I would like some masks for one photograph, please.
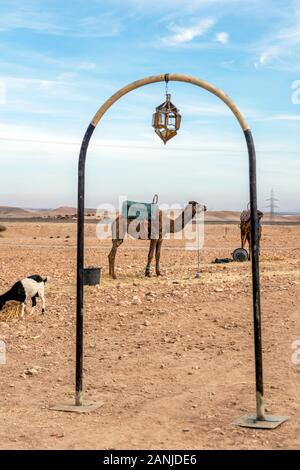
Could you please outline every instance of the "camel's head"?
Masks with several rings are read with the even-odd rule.
[[[263,218],[262,217],[264,216],[264,213],[262,211],[258,210],[257,211],[257,215],[259,220]]]
[[[187,204],[191,205],[192,209],[193,216],[198,212],[206,211],[207,210],[206,206],[195,201],[189,201],[189,203]]]

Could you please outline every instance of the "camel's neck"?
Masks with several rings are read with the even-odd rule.
[[[186,207],[180,215],[175,219],[171,221],[171,233],[176,233],[182,230],[183,230],[187,223],[189,223],[194,217],[196,213],[196,210],[194,206],[188,205]]]

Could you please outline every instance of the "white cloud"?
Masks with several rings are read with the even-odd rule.
[[[255,119],[258,121],[296,121],[300,121],[300,113],[299,115],[295,114],[277,114],[265,118],[259,119]]]
[[[195,38],[203,36],[213,27],[215,23],[215,19],[209,18],[205,18],[193,23],[192,25],[184,27],[173,24],[170,25],[169,28],[174,34],[164,37],[162,40],[166,45],[173,46],[189,43],[195,39]]]
[[[33,93],[38,99],[52,97],[56,96],[65,98],[70,92],[72,81],[70,80],[71,76],[68,74],[61,74],[59,79],[55,80],[9,76],[0,77],[6,85],[7,93],[7,105],[12,101],[9,100],[14,100],[18,98],[23,98],[25,101],[27,97]]]
[[[168,13],[172,12],[172,10],[177,10],[182,9],[184,12],[193,13],[201,11],[207,8],[211,9],[213,7],[220,8],[222,7],[226,9],[232,6],[236,9],[236,6],[243,6],[246,0],[191,0],[187,1],[179,0],[165,0],[155,3],[155,10],[153,10],[153,0],[126,0],[126,7],[138,12],[146,13],[155,11],[156,12],[166,11]],[[119,6],[125,3],[125,0],[109,0],[110,3]],[[258,1],[262,0],[252,0],[253,3]],[[99,2],[103,2],[103,0],[99,0]]]
[[[111,149],[116,159],[130,159],[130,152],[136,150],[138,159],[145,158],[140,152],[141,149],[151,151],[148,158],[158,158],[167,152],[173,153],[182,152],[203,152],[208,151],[221,153],[232,152],[243,154],[245,149],[244,139],[242,135],[235,132],[222,132],[219,139],[215,140],[215,130],[208,131],[200,137],[195,136],[192,132],[187,129],[181,129],[176,139],[172,140],[167,147],[162,147],[161,142],[152,131],[140,138],[132,139],[127,136],[124,138],[93,138],[90,144],[90,150],[99,153],[99,149]],[[81,144],[82,135],[81,131],[77,133],[66,133],[62,130],[51,131],[43,130],[33,126],[14,124],[9,124],[0,121],[0,144],[3,148],[7,142],[9,148],[22,158],[23,154],[22,152],[25,148],[39,155],[43,154],[45,147],[50,151],[52,146],[60,151],[60,155],[57,154],[58,161],[64,155],[74,159],[74,147],[79,149]],[[260,141],[256,149],[263,153],[291,153],[298,152],[298,143],[289,141],[283,142],[266,141]],[[6,158],[5,152],[0,152],[0,160]],[[157,154],[153,154],[153,150],[157,150]],[[124,148],[124,152],[119,150]]]
[[[73,37],[93,38],[110,37],[117,35],[120,32],[123,19],[122,15],[117,15],[110,11],[104,11],[100,9],[100,14],[91,16],[83,16],[74,14],[70,14],[68,17],[61,14],[60,10],[49,5],[48,9],[42,7],[36,2],[29,1],[21,3],[12,0],[10,5],[0,6],[0,31],[7,31],[19,29],[29,30],[46,34]]]
[[[82,96],[78,90],[73,74],[62,74],[55,80],[35,78],[10,76],[0,76],[0,80],[4,85],[6,89],[6,99],[3,104],[5,112],[12,113],[26,113],[29,120],[29,114],[56,114],[57,116],[62,114],[66,115],[71,113],[68,107],[74,102],[78,102],[84,100],[87,104],[88,98]],[[68,103],[68,106],[61,106],[61,102]]]
[[[259,64],[263,66],[266,66],[272,64],[282,53],[281,48],[278,46],[269,46],[260,54],[259,59]]]
[[[111,37],[119,34],[121,29],[122,19],[120,15],[115,15],[112,13],[108,12],[101,15],[90,16],[82,18],[79,22],[78,29],[75,22],[75,28],[73,27],[71,31],[66,30],[65,33],[67,35],[79,37]]]
[[[279,70],[295,71],[300,69],[299,53],[300,51],[300,9],[295,2],[295,8],[291,10],[289,15],[285,17],[286,19],[279,24],[274,24],[273,30],[277,32],[266,35],[252,47],[252,51],[256,54],[256,57],[254,65],[257,69],[261,67],[268,67]]]
[[[53,88],[56,87],[56,86],[58,82],[54,80],[39,79],[31,78],[20,77],[8,76],[5,76],[1,77],[3,81],[7,83],[11,89],[25,90],[29,87],[35,87],[35,89],[39,88],[48,90]]]
[[[12,12],[2,13],[0,19],[0,31],[8,31],[14,29],[28,29],[39,32],[48,32],[52,34],[58,34],[61,32],[61,28],[57,25],[49,21],[49,19],[45,18],[44,15],[40,15],[36,13],[30,12],[27,13],[23,11],[10,11]]]
[[[229,40],[229,34],[226,32],[220,32],[216,34],[216,41],[224,45],[227,44],[228,44]]]
[[[184,115],[193,116],[232,116],[232,113],[226,105],[219,104],[205,105],[200,106],[192,104],[186,104],[181,107],[181,110]]]
[[[77,76],[77,73],[75,72],[62,72],[64,73],[60,73],[57,77],[57,80],[61,82],[65,82],[74,80]]]

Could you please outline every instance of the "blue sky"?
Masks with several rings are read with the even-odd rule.
[[[183,73],[202,78],[221,88],[235,100],[250,124],[256,142],[258,162],[259,201],[262,208],[273,187],[280,202],[280,210],[300,210],[299,196],[300,162],[300,2],[292,0],[162,0],[158,2],[142,0],[0,0],[0,162],[1,166],[0,205],[14,205],[26,207],[53,207],[61,205],[76,205],[77,162],[82,136],[94,113],[107,98],[127,83],[149,75],[164,73]],[[87,174],[87,206],[116,202],[119,195],[126,195],[129,199],[151,200],[154,193],[159,193],[161,202],[180,203],[190,199],[202,201],[211,209],[242,209],[248,202],[248,165],[244,137],[235,119],[223,103],[208,92],[187,84],[171,82],[169,86],[173,101],[178,107],[183,117],[179,134],[164,147],[150,126],[153,109],[164,100],[164,85],[160,83],[144,87],[124,97],[107,112],[94,134],[88,155]]]

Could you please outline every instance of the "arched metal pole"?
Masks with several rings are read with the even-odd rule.
[[[83,325],[84,303],[84,222],[85,200],[85,169],[86,155],[89,142],[95,128],[92,124],[90,124],[83,139],[80,152],[78,168],[78,200],[77,223],[77,302],[76,325],[76,387],[75,406],[82,406],[83,402]]]
[[[263,398],[264,394],[263,385],[263,367],[262,348],[261,315],[260,292],[259,248],[259,232],[257,210],[257,187],[256,164],[256,156],[254,143],[251,131],[249,129],[244,131],[247,144],[249,160],[249,172],[251,223],[251,239],[252,281],[253,307],[254,344],[255,346],[255,363],[256,385],[256,414],[257,420],[264,420],[265,418],[264,402]]]
[[[249,178],[250,194],[252,250],[252,279],[253,313],[255,365],[256,389],[256,416],[248,422],[249,418],[236,424],[254,427],[258,427],[256,423],[260,423],[260,427],[275,427],[275,425],[269,425],[269,421],[265,418],[263,391],[263,370],[262,347],[261,320],[259,263],[259,236],[257,210],[256,156],[253,138],[247,122],[237,106],[223,91],[200,79],[181,74],[168,74],[169,81],[177,81],[189,83],[205,89],[220,98],[232,111],[239,123],[244,133],[247,145],[249,160]],[[101,106],[88,127],[81,145],[78,172],[78,200],[77,243],[77,303],[76,326],[76,383],[75,406],[83,406],[83,332],[84,298],[84,230],[85,164],[87,151],[90,139],[97,124],[108,109],[123,96],[133,90],[149,84],[164,81],[166,74],[150,76],[127,85],[114,94]],[[272,423],[280,424],[284,420],[276,421],[277,417],[273,417]],[[268,426],[262,425],[261,422],[267,422]]]

